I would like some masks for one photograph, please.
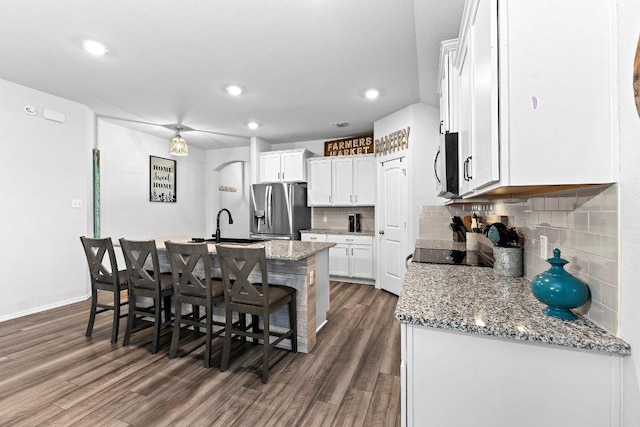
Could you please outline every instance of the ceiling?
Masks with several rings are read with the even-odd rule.
[[[169,139],[173,135],[172,126],[179,123],[196,130],[183,133],[189,144],[205,149],[247,146],[252,135],[274,143],[339,138],[371,132],[374,121],[417,101],[437,107],[436,81],[440,40],[457,37],[464,0],[165,0],[2,0],[3,23],[0,27],[0,78],[83,103],[99,116],[116,123]],[[82,40],[91,39],[104,43],[110,52],[97,58],[82,50]],[[224,91],[227,84],[239,84],[247,92],[234,98]],[[376,87],[382,95],[374,101],[364,98],[364,90]],[[262,125],[254,132],[245,126],[252,120]],[[337,129],[331,122],[348,121],[350,126]]]

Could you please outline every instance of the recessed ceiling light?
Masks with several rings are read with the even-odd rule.
[[[226,87],[226,91],[231,95],[233,96],[237,96],[241,95],[244,91],[242,87],[235,85],[230,85]]]
[[[102,55],[106,54],[108,51],[106,47],[102,44],[98,42],[91,40],[86,40],[83,42],[83,46],[85,50],[93,55],[99,56]]]
[[[251,122],[247,124],[247,127],[252,130],[255,130],[259,128],[261,126],[257,123],[255,122]]]
[[[379,97],[379,91],[375,89],[370,89],[365,92],[365,96],[366,98],[371,100],[375,99]]]

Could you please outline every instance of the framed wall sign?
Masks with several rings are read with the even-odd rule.
[[[150,156],[150,176],[149,180],[150,186],[150,202],[163,202],[176,203],[176,161],[169,159],[154,156]]]
[[[640,39],[639,37],[634,64],[633,79],[633,86],[635,102],[637,111],[640,116]]]

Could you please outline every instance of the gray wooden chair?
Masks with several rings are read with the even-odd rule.
[[[262,382],[267,384],[268,376],[270,351],[284,339],[290,339],[292,352],[297,352],[297,340],[296,289],[286,286],[269,284],[267,270],[265,247],[226,246],[222,244],[217,244],[216,249],[220,264],[224,285],[226,328],[221,368],[224,372],[228,366],[233,334],[243,337],[251,337],[253,341],[262,340],[263,344],[263,353]],[[288,305],[290,329],[282,334],[271,330],[269,316],[283,305]],[[232,323],[233,313],[238,313],[241,318],[250,313],[252,320],[249,327],[238,327]],[[249,281],[249,276],[257,264],[261,280],[261,284],[254,284]],[[263,321],[263,329],[259,331],[259,316]],[[270,343],[270,336],[276,336],[275,340]]]
[[[115,254],[112,242],[110,238],[92,238],[81,236],[80,239],[83,246],[88,264],[91,283],[91,304],[89,320],[86,331],[86,336],[91,336],[93,330],[96,314],[102,313],[108,311],[113,311],[113,316],[111,342],[113,343],[117,342],[120,319],[128,315],[126,314],[121,314],[121,307],[128,304],[128,301],[121,301],[121,291],[126,290],[128,286],[126,270],[119,271],[117,265]],[[99,291],[107,291],[113,293],[113,304],[108,304],[102,303],[98,301],[98,295]]]
[[[211,272],[211,261],[206,243],[196,244],[189,243],[185,244],[174,243],[167,241],[165,245],[169,258],[173,277],[175,313],[170,353],[168,358],[175,358],[178,350],[181,330],[182,325],[193,326],[195,331],[204,328],[206,332],[206,340],[204,360],[205,369],[210,367],[211,351],[211,340],[224,332],[224,327],[213,333],[213,325],[225,327],[225,322],[217,322],[213,320],[213,312],[215,305],[224,302],[223,284],[221,280],[213,280]],[[182,315],[183,304],[191,305],[191,314]],[[204,315],[200,316],[199,306],[204,306]]]
[[[129,311],[123,346],[129,345],[134,323],[138,320],[152,318],[153,322],[135,330],[137,331],[153,325],[154,329],[151,353],[156,354],[158,350],[158,344],[161,327],[169,325],[171,320],[171,298],[174,292],[171,274],[161,274],[159,264],[156,245],[154,240],[146,241],[135,241],[120,239],[120,243],[127,267],[129,290]],[[151,305],[142,306],[141,297],[151,298],[153,302]],[[164,310],[164,324],[161,320],[161,315]]]

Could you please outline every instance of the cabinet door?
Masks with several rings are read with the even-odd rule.
[[[469,46],[467,37],[467,42],[462,46],[459,55],[461,55],[459,65],[459,86],[460,90],[459,107],[459,183],[459,193],[461,196],[470,192],[470,180],[467,172],[469,163],[472,159],[470,157],[471,134],[470,130],[471,126],[471,104],[470,75]]]
[[[280,159],[281,157],[279,153],[260,153],[260,182],[264,183],[267,182],[278,182],[281,180],[280,175]]]
[[[330,158],[317,160],[315,159],[308,161],[308,183],[307,202],[308,206],[327,206],[331,205],[332,197],[332,163]]]
[[[470,47],[471,93],[471,160],[467,166],[471,189],[476,189],[499,180],[498,109],[497,54],[497,4],[495,0],[479,0],[475,19],[471,24],[470,33],[471,49]]]
[[[353,201],[355,205],[367,206],[371,206],[375,205],[376,189],[376,160],[374,156],[359,157],[357,155],[353,160],[353,185],[354,191]]]
[[[305,165],[305,159],[302,152],[290,152],[281,154],[281,180],[287,182],[306,182]]]
[[[372,246],[364,245],[350,245],[349,248],[349,277],[370,279],[373,278],[373,250]]]
[[[332,193],[333,197],[333,205],[342,206],[348,206],[353,204],[354,197],[353,192],[352,159],[348,158],[338,158],[333,160],[333,181],[332,185],[333,189]]]
[[[338,276],[349,277],[349,249],[348,245],[339,244],[329,249],[329,271],[331,276]]]

